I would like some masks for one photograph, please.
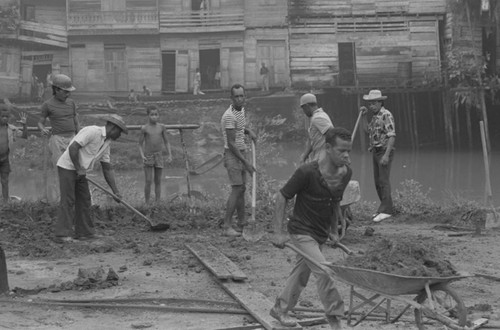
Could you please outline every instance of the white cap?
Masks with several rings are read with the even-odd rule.
[[[309,104],[314,103],[312,104],[317,104],[317,100],[315,95],[310,93],[307,93],[303,95],[302,96],[300,99],[300,105],[301,107],[306,104]]]

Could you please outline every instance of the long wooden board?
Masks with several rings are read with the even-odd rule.
[[[198,260],[217,278],[223,280],[232,279],[236,281],[243,281],[248,278],[244,272],[235,264],[215,247],[208,243],[192,243],[190,244],[186,244],[186,248],[193,253]]]
[[[239,283],[230,281],[220,283],[223,289],[232,297],[237,301],[267,330],[299,330],[303,328],[301,326],[291,327],[284,327],[276,320],[269,315],[270,311],[274,304],[265,296],[261,293],[254,290],[248,283],[242,282]]]

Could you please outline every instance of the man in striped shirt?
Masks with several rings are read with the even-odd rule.
[[[233,237],[240,236],[246,223],[245,214],[246,170],[252,174],[256,170],[246,156],[245,134],[248,134],[253,141],[256,142],[256,135],[249,129],[246,126],[245,110],[243,106],[245,102],[245,89],[241,84],[236,84],[231,87],[231,97],[232,103],[224,113],[221,119],[221,127],[223,135],[224,145],[224,165],[228,171],[228,175],[231,186],[231,192],[227,204],[226,212],[224,220],[224,235]],[[238,220],[237,225],[234,229],[232,223],[233,214],[236,210]]]

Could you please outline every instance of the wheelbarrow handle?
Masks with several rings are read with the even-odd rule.
[[[343,244],[339,242],[338,242],[334,244],[334,247],[338,247],[343,250],[346,254],[351,255],[355,254],[354,253],[353,251],[348,248],[348,247]]]
[[[314,265],[322,270],[327,274],[330,275],[330,272],[328,268],[312,258],[308,255],[293,245],[289,243],[285,243],[284,245],[303,257]]]

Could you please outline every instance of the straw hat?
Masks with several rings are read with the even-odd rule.
[[[370,90],[368,95],[364,95],[363,98],[363,100],[368,101],[376,101],[383,100],[387,99],[387,96],[382,96],[382,94],[380,90]]]
[[[106,121],[111,123],[117,126],[121,129],[124,134],[128,134],[128,130],[126,125],[124,121],[121,116],[113,114],[109,115],[104,118]]]

